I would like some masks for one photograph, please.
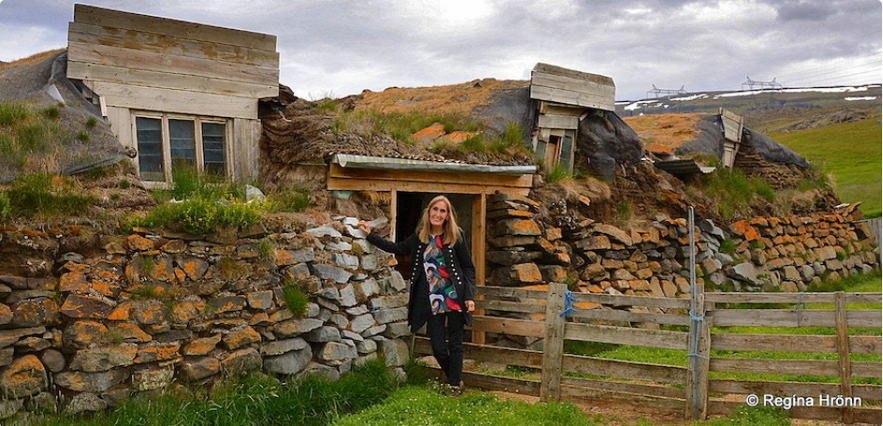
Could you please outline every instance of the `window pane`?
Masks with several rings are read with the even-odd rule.
[[[142,181],[165,181],[163,163],[162,132],[161,119],[155,118],[136,117],[136,136],[137,140],[139,169]]]
[[[195,139],[194,122],[191,120],[169,119],[169,133],[171,152],[172,165],[183,163],[195,167]]]
[[[217,123],[202,123],[202,135],[204,166],[206,172],[222,175],[226,175],[225,148],[224,143],[225,125]]]

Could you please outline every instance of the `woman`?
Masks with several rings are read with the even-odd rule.
[[[450,201],[444,196],[438,196],[432,199],[422,214],[415,233],[405,240],[397,243],[385,239],[371,232],[370,226],[364,221],[359,222],[358,227],[367,234],[367,240],[382,250],[392,253],[412,256],[408,321],[411,331],[416,332],[425,324],[435,358],[445,374],[454,396],[462,394],[464,384],[461,379],[463,366],[463,345],[464,325],[471,325],[474,308],[475,272],[469,248],[457,223]]]

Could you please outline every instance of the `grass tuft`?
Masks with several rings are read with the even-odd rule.
[[[299,282],[288,279],[286,279],[283,290],[284,300],[289,311],[298,317],[302,317],[306,314],[309,302],[308,296]]]
[[[748,178],[744,173],[737,169],[717,169],[711,174],[704,176],[702,183],[704,193],[716,201],[722,218],[727,221],[747,217],[751,212],[752,203],[759,197],[771,203],[776,202],[776,193],[768,183],[762,179],[756,178]]]

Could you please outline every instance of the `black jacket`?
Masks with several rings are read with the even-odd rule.
[[[376,234],[372,233],[367,236],[367,241],[387,252],[401,255],[412,254],[408,319],[408,323],[413,333],[422,327],[431,315],[429,306],[428,287],[425,271],[423,267],[423,253],[428,244],[420,241],[416,233],[405,240],[397,243],[385,239]],[[475,286],[475,269],[468,246],[463,238],[459,238],[457,243],[452,247],[446,244],[442,248],[445,260],[445,266],[449,269],[451,278],[457,294],[457,301],[463,309],[466,325],[472,325],[472,314],[465,309],[465,300],[474,300]],[[421,298],[416,297],[419,293],[423,293]],[[424,288],[426,291],[417,291]]]

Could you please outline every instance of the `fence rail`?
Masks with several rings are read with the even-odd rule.
[[[725,415],[734,411],[750,395],[813,398],[815,406],[792,406],[790,416],[798,418],[881,424],[881,385],[865,382],[883,377],[880,361],[855,361],[850,354],[881,354],[883,339],[880,335],[849,334],[850,329],[881,328],[880,309],[857,309],[848,305],[882,303],[881,293],[699,293],[697,306],[690,315],[692,300],[568,292],[564,284],[550,284],[547,290],[479,286],[477,305],[485,313],[475,317],[471,332],[491,336],[542,342],[542,351],[469,343],[465,344],[466,357],[477,361],[539,370],[540,378],[516,378],[469,372],[463,374],[469,386],[538,396],[543,400],[581,401],[599,399],[685,413],[687,417],[703,419],[710,415]],[[566,354],[563,349],[565,340],[657,348],[683,352],[686,367]],[[757,334],[735,333],[725,328],[740,326],[823,328],[818,334]],[[852,406],[820,403],[825,396],[851,398]],[[432,352],[427,338],[417,338],[414,351],[425,355]],[[737,309],[737,304],[774,304],[776,309]],[[732,374],[760,374],[762,379],[733,379]],[[817,354],[817,359],[794,359],[808,353]],[[797,381],[791,376],[811,376],[808,381]]]

